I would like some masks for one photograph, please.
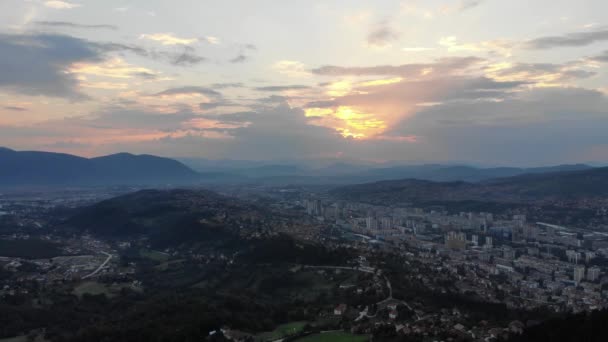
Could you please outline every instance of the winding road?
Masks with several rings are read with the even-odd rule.
[[[84,279],[89,278],[94,276],[104,268],[111,259],[113,257],[112,254],[111,254],[104,252],[100,252],[103,254],[107,255],[107,257],[105,261],[95,270],[91,273],[84,276],[81,278]]]

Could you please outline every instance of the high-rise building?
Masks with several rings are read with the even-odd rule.
[[[391,217],[382,217],[380,223],[381,221],[381,228],[384,229],[389,229],[393,227],[393,221]]]
[[[573,277],[574,282],[578,284],[584,279],[585,275],[585,267],[583,266],[578,266],[574,268]]]
[[[589,281],[593,281],[591,282],[598,280],[600,275],[600,268],[595,266],[590,268],[587,271],[587,278],[585,278]]]
[[[479,242],[478,244],[478,235],[474,235],[476,234],[472,235],[471,240],[471,241],[474,246],[478,246]]]
[[[366,219],[366,228],[369,230],[374,230],[378,229],[378,223],[376,219],[374,217],[368,216]]]
[[[578,264],[578,262],[581,258],[581,253],[577,252],[573,250],[568,250],[566,251],[566,255],[567,257],[569,262],[576,264]]]
[[[344,218],[344,208],[342,203],[341,202],[337,202],[336,204],[335,202],[335,210],[334,215],[336,220],[338,220]]]
[[[484,247],[489,249],[493,248],[493,238],[490,236],[486,236],[485,239],[485,243]]]
[[[460,232],[451,231],[446,234],[445,241],[446,247],[453,249],[465,249],[466,247],[466,236],[464,233]]]

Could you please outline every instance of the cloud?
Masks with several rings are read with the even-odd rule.
[[[592,61],[594,61],[602,63],[608,63],[608,50],[607,50],[602,53],[591,58]]]
[[[183,52],[175,54],[164,54],[162,55],[167,56],[171,64],[178,66],[190,66],[194,65],[199,64],[208,60],[204,57],[196,54],[192,49],[186,48]]]
[[[48,1],[45,1],[44,4],[47,7],[55,9],[71,9],[76,8],[81,6],[83,5],[68,2],[64,1],[52,0]]]
[[[365,67],[323,66],[312,70],[312,74],[328,76],[360,76],[375,75],[379,76],[383,75],[402,76],[418,76],[426,71],[430,71],[437,74],[461,72],[480,63],[483,59],[476,57],[453,57],[451,58],[444,58],[437,60],[433,63],[423,63],[405,64],[396,66],[390,65],[385,65]]]
[[[437,44],[444,47],[450,52],[487,52],[504,56],[509,57],[512,55],[512,50],[516,44],[511,41],[502,39],[485,41],[477,43],[465,43],[459,42],[457,38],[453,36],[449,36],[445,37],[441,37]]]
[[[326,100],[324,101],[315,101],[309,102],[304,105],[304,108],[332,108],[337,106],[338,104],[339,103],[333,100]]]
[[[106,42],[100,43],[98,42],[93,44],[95,44],[97,48],[105,52],[129,52],[142,57],[151,57],[152,53],[142,47],[136,45],[119,43],[111,42]]]
[[[242,63],[248,60],[249,58],[249,57],[243,54],[240,54],[230,60],[231,63]]]
[[[22,112],[27,110],[27,108],[16,106],[3,106],[2,108],[6,110]]]
[[[70,69],[75,63],[98,63],[104,60],[103,53],[94,43],[78,38],[63,35],[41,34],[26,34],[20,35],[0,34],[0,88],[4,88],[9,90],[28,95],[41,95],[68,98],[75,100],[87,98],[78,89],[78,81]]]
[[[52,27],[65,28],[88,29],[99,29],[118,30],[117,26],[113,25],[105,24],[80,24],[71,22],[63,21],[37,21],[33,23],[40,26]]]
[[[277,62],[273,65],[273,69],[280,73],[289,77],[298,78],[307,77],[311,77],[310,72],[306,68],[306,67],[302,62],[289,60],[282,60]]]
[[[421,109],[414,116],[404,119],[386,134],[402,136],[412,134],[423,137],[424,142],[417,154],[433,155],[436,160],[480,161],[503,164],[506,159],[511,165],[540,165],[567,162],[585,162],[592,151],[608,144],[608,136],[604,133],[608,128],[608,122],[605,118],[608,106],[608,97],[597,91],[578,88],[554,88],[537,88],[523,92],[499,102],[451,102]]]
[[[397,40],[400,36],[399,32],[389,25],[388,21],[383,21],[375,26],[367,36],[367,45],[375,47],[381,47],[379,48],[390,46],[391,42]]]
[[[144,34],[140,35],[140,39],[146,39],[158,42],[164,45],[190,45],[195,43],[199,40],[196,38],[182,38],[178,37],[171,33],[156,33],[152,34]]]
[[[434,50],[434,48],[424,47],[406,47],[402,48],[402,51],[407,52],[421,52]]]
[[[524,88],[512,93],[521,84],[494,81],[482,78],[471,79],[452,78],[443,81],[433,80],[395,83],[372,88],[378,97],[372,107],[387,101],[398,101],[429,99],[442,101],[432,106],[414,106],[412,115],[402,118],[383,133],[371,139],[356,139],[345,137],[335,128],[321,125],[317,118],[307,117],[304,110],[289,106],[284,98],[278,97],[269,102],[273,104],[250,111],[200,115],[187,111],[160,113],[141,108],[107,107],[88,116],[19,127],[0,126],[0,144],[35,149],[56,144],[65,151],[86,151],[92,154],[125,150],[137,153],[151,153],[172,156],[201,156],[214,158],[276,159],[345,158],[376,160],[401,160],[405,155],[409,161],[448,161],[498,163],[532,165],[589,161],[591,157],[606,156],[608,143],[606,113],[608,98],[598,91],[576,88]],[[507,95],[500,101],[480,101],[475,98],[487,91],[502,91]],[[441,87],[439,94],[424,93],[430,86]],[[358,94],[372,97],[366,100],[373,100],[374,94]],[[335,115],[349,114],[343,111]]]
[[[539,86],[553,86],[562,85],[567,82],[577,80],[589,78],[598,74],[594,71],[589,71],[584,69],[580,62],[570,62],[565,64],[542,63],[501,63],[489,65],[486,69],[486,74],[496,80],[505,81],[520,81],[527,82],[532,85]]]
[[[461,11],[464,11],[477,7],[483,3],[485,1],[483,0],[461,0],[461,1],[458,8],[460,12]]]
[[[73,74],[92,75],[110,78],[127,79],[137,76],[155,74],[152,70],[143,67],[131,65],[120,58],[111,58],[99,63],[73,63],[68,69],[69,72]]]
[[[196,114],[186,111],[182,111],[167,113],[159,113],[143,108],[136,107],[132,108],[119,106],[109,106],[102,109],[85,118],[74,119],[72,120],[82,126],[84,126],[101,129],[114,129],[119,128],[123,129],[127,128],[138,129],[157,130],[169,132],[181,129],[190,121],[198,117]]]
[[[205,103],[201,103],[199,104],[199,108],[203,110],[208,110],[215,109],[221,107],[242,107],[242,105],[240,104],[229,101],[217,101]]]
[[[600,30],[569,33],[559,36],[550,36],[542,37],[527,41],[523,45],[524,48],[531,49],[549,49],[561,47],[577,47],[589,45],[594,43],[608,40],[608,30],[606,29]]]
[[[271,92],[276,92],[292,90],[299,90],[308,89],[311,87],[304,85],[287,85],[283,86],[270,86],[258,87],[254,89],[258,91]]]
[[[220,39],[216,37],[212,36],[207,36],[203,38],[203,40],[210,44],[215,45],[220,44]]]
[[[226,88],[240,88],[244,87],[244,84],[239,82],[229,82],[225,83],[217,83],[211,84],[211,88],[223,89]]]
[[[184,87],[170,88],[155,94],[155,96],[163,96],[186,95],[191,95],[195,94],[208,96],[214,98],[219,98],[222,96],[221,93],[209,88],[200,86],[182,86]]]
[[[196,53],[195,49],[189,46],[183,46],[183,50],[177,52],[173,51],[158,51],[154,49],[147,49],[137,45],[109,42],[111,43],[95,43],[100,49],[106,52],[120,52],[118,53],[127,52],[132,53],[141,57],[149,58],[153,60],[165,62],[169,63],[173,65],[182,67],[196,65],[206,61],[208,59]]]
[[[288,98],[284,96],[275,95],[271,95],[271,96],[256,99],[256,101],[260,104],[262,104],[262,107],[269,105],[275,106],[282,103],[287,103]]]

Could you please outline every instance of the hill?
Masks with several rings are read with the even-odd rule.
[[[176,245],[189,241],[214,239],[218,240],[239,233],[237,221],[261,214],[259,210],[239,201],[231,199],[209,191],[201,190],[175,190],[144,190],[106,200],[85,208],[81,209],[68,219],[67,225],[78,230],[105,237],[132,237],[140,235],[149,238],[154,244],[163,246]]]
[[[435,182],[411,179],[385,181],[340,187],[330,191],[335,196],[342,199],[381,204],[391,204],[403,202],[456,201],[530,202],[534,201],[575,200],[589,198],[608,198],[608,168],[597,168],[583,171],[555,172],[523,175],[490,180],[478,183],[462,182]]]
[[[193,182],[199,179],[200,175],[183,164],[171,159],[147,155],[136,155],[123,153],[90,159],[72,155],[59,153],[32,151],[18,151],[2,148],[0,152],[0,186],[36,185],[97,185],[120,184],[135,184],[184,183]]]

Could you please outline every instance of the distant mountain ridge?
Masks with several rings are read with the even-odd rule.
[[[240,161],[220,160],[214,161],[195,159],[181,159],[184,163],[199,171],[207,171],[211,170],[239,176],[252,180],[268,183],[327,184],[348,184],[407,178],[436,181],[456,181],[479,182],[491,179],[533,173],[586,170],[593,167],[583,164],[561,165],[531,168],[501,167],[484,168],[462,165],[425,164],[417,165],[396,165],[388,166],[339,162],[319,167],[313,166],[306,162],[289,161],[281,162]]]
[[[437,182],[425,180],[410,179],[392,180],[339,187],[330,192],[335,196],[342,199],[381,204],[390,204],[408,202],[448,201],[468,201],[523,202],[553,200],[573,200],[587,198],[608,198],[608,167],[585,170],[538,173],[531,173],[511,177],[499,178],[476,183],[459,181],[451,182]]]
[[[319,167],[313,167],[305,162],[231,161],[210,161],[191,159],[181,159],[185,162],[151,155],[135,155],[127,153],[119,153],[90,159],[62,153],[31,151],[16,151],[6,148],[0,147],[0,187],[28,185],[43,186],[140,185],[217,183],[222,184],[230,183],[280,185],[292,184],[313,185],[327,184],[334,185],[344,185],[396,179],[414,179],[441,182],[463,181],[468,182],[485,182],[493,179],[523,175],[556,172],[589,170],[594,168],[583,164],[563,165],[535,168],[519,168],[511,167],[481,168],[463,165],[445,165],[437,164],[386,166],[340,162]],[[191,165],[196,171],[185,164]]]
[[[490,168],[480,168],[463,165],[453,165],[455,166],[428,164],[430,165],[399,166],[369,170],[360,174],[364,178],[371,178],[394,179],[403,179],[408,178],[435,181],[455,181],[478,182],[501,177],[508,177],[526,174],[586,170],[593,168],[583,164],[563,165],[533,168],[500,167]]]
[[[97,185],[120,184],[143,184],[175,182],[180,183],[194,182],[200,179],[201,175],[179,162],[172,159],[148,155],[135,155],[127,153],[122,153],[94,158],[87,158],[61,153],[30,151],[16,151],[5,148],[0,148],[0,185],[8,186],[25,185]]]

